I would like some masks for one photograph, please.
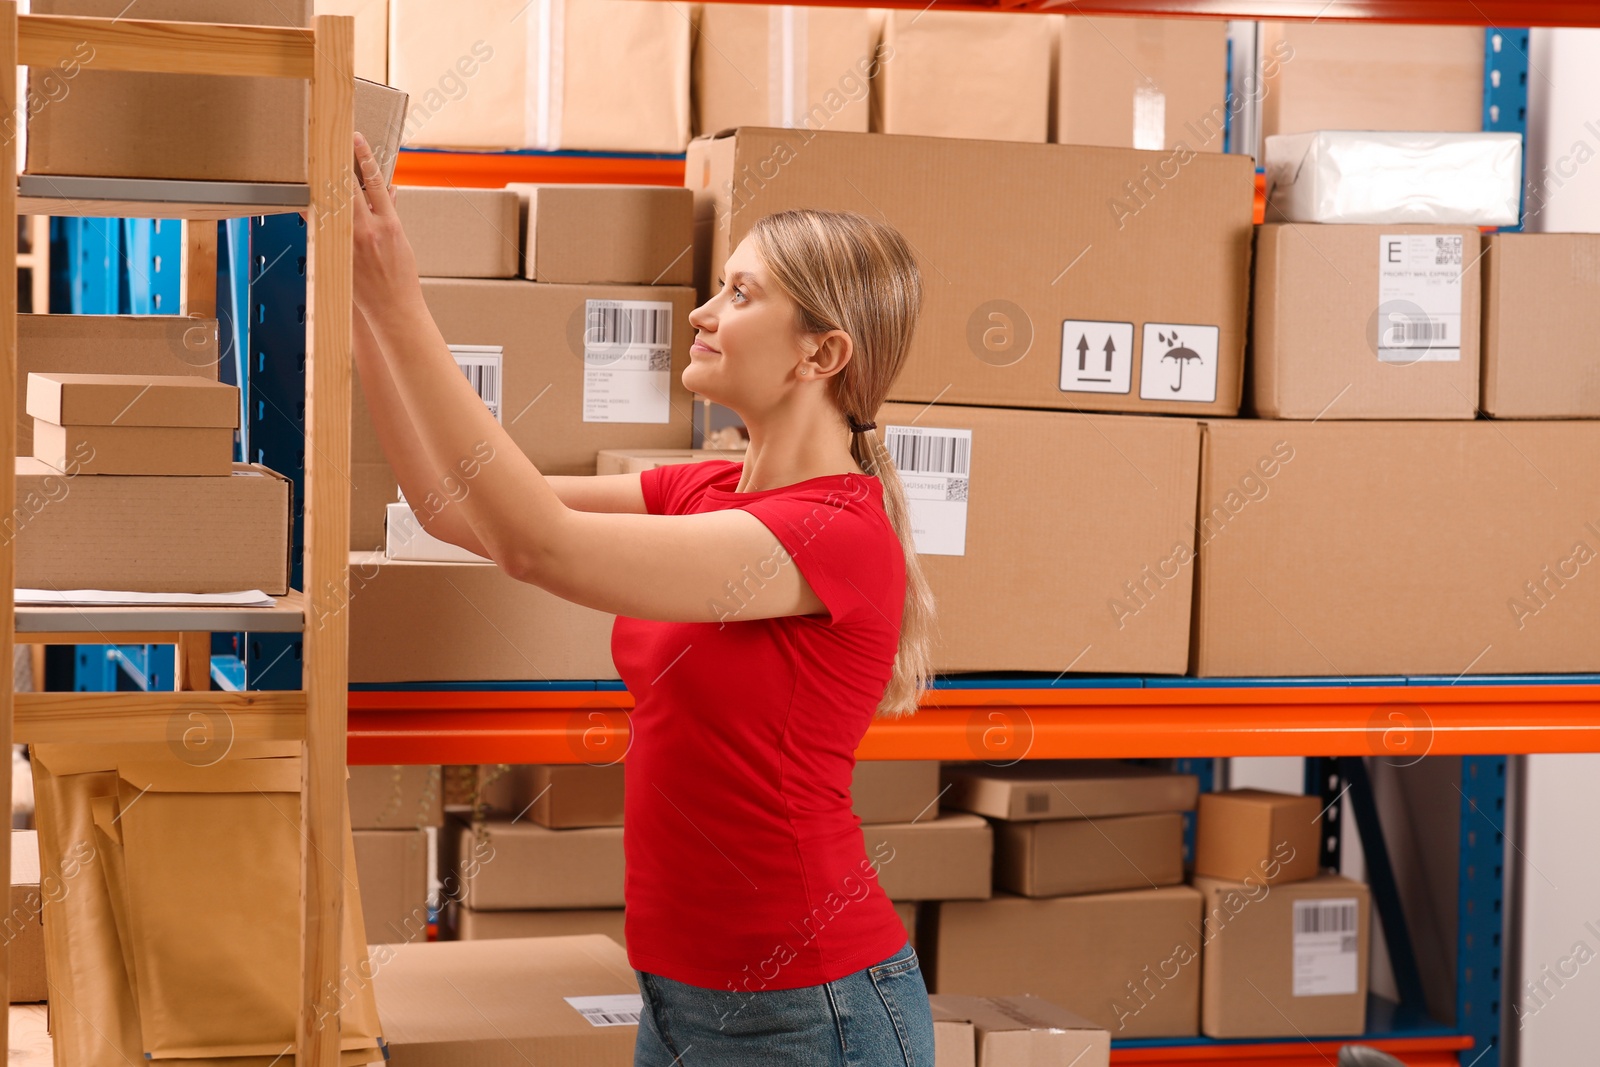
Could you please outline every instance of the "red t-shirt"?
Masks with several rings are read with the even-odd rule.
[[[754,514],[771,530],[827,609],[826,614],[740,620],[739,612],[786,563],[783,553],[750,566],[725,590],[718,622],[672,623],[617,617],[611,644],[615,663],[635,702],[625,763],[626,944],[633,968],[700,987],[751,992],[816,985],[849,975],[894,953],[908,938],[878,880],[849,797],[855,753],[891,677],[906,589],[904,552],[883,508],[881,482],[864,474],[828,475],[772,490],[738,493],[742,463],[708,461],[655,468],[641,475],[646,508],[651,514],[689,514],[739,508]]]

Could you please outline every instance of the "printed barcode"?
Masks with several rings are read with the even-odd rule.
[[[619,1012],[596,1008],[578,1008],[577,1010],[593,1025],[599,1026],[622,1025],[638,1025],[640,1020],[640,1012]]]
[[[493,364],[481,363],[469,363],[460,365],[463,372],[479,397],[492,409],[498,406],[499,393],[498,374],[499,368]]]
[[[1394,339],[1401,342],[1445,340],[1448,332],[1448,324],[1441,320],[1428,319],[1423,321],[1402,320],[1393,322]]]
[[[1460,265],[1462,254],[1462,239],[1458,236],[1441,236],[1436,238],[1436,265],[1455,264]]]
[[[586,335],[588,343],[595,345],[670,345],[671,313],[670,307],[660,309],[619,307],[590,302]]]
[[[1296,934],[1349,934],[1357,931],[1358,909],[1356,902],[1339,901],[1327,903],[1297,903],[1294,912],[1294,929]],[[1341,941],[1341,950],[1348,943],[1354,951],[1354,943]]]
[[[891,435],[889,442],[893,462],[899,470],[914,473],[935,473],[965,475],[969,474],[970,439],[961,436],[925,433],[921,434],[901,434]]]

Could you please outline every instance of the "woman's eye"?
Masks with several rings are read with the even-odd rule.
[[[736,298],[747,299],[744,294],[742,290],[735,286],[733,291]]]

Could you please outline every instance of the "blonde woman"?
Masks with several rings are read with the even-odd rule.
[[[918,957],[875,875],[894,853],[869,855],[849,800],[855,750],[873,716],[912,713],[928,678],[932,602],[914,552],[901,482],[871,421],[905,360],[921,302],[921,280],[909,247],[894,229],[861,215],[794,210],[762,219],[732,254],[711,298],[688,317],[695,336],[683,385],[740,413],[751,436],[746,460],[665,466],[639,475],[545,478],[511,441],[457,370],[423,302],[412,255],[365,143],[356,152],[366,187],[354,219],[355,358],[378,435],[409,501],[471,476],[447,507],[418,514],[430,534],[493,559],[507,574],[616,617],[611,651],[635,703],[625,764],[626,944],[644,1000],[635,1067],[932,1066],[932,1018]]]

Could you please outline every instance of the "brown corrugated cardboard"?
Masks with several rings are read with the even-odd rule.
[[[318,15],[348,15],[354,17],[355,43],[355,60],[353,73],[359,78],[380,82],[387,82],[388,22],[388,0],[313,0],[313,14]]]
[[[693,64],[693,94],[697,135],[750,124],[866,132],[869,127],[869,83],[882,61],[876,50],[878,32],[873,12],[865,8],[711,3],[699,5]]]
[[[893,903],[894,910],[904,926],[907,934],[907,939],[915,948],[918,907],[918,903],[914,901],[901,901]]]
[[[1183,881],[1183,816],[1177,812],[1083,819],[1056,819],[1032,821],[995,821],[995,886],[1025,896],[1040,897],[1103,892],[1177,884]]]
[[[82,44],[62,65],[29,67],[28,96],[49,106],[29,107],[26,171],[33,174],[285,182],[305,182],[309,84],[300,79],[94,70],[93,49]],[[37,14],[304,27],[310,25],[310,0],[36,0],[30,9]]]
[[[1600,422],[1440,422],[1294,423],[1242,420],[1207,423],[1198,527],[1202,544],[1195,616],[1195,673],[1204,676],[1359,675],[1574,672],[1600,670],[1600,586],[1583,575],[1600,548],[1600,465]]]
[[[428,838],[425,830],[373,830],[354,832],[354,847],[367,944],[375,944],[426,940],[428,920]]]
[[[38,835],[32,830],[13,830],[11,838],[11,909],[4,925],[8,959],[9,1003],[30,1003],[46,1001],[49,995],[45,969],[45,950],[42,920],[43,903]]]
[[[375,984],[391,1067],[526,1067],[530,1064],[560,1064],[564,1067],[616,1067],[631,1063],[638,1030],[636,1025],[596,1025],[565,998],[631,996],[635,1017],[638,1010],[638,985],[624,950],[604,935],[580,936],[400,945],[387,950],[376,970]]]
[[[395,207],[416,259],[418,274],[424,277],[481,278],[516,278],[520,253],[519,198],[509,190],[450,187],[402,186],[395,188]]]
[[[1482,410],[1494,418],[1600,418],[1600,361],[1593,357],[1592,349],[1573,340],[1600,335],[1600,234],[1491,233],[1485,236],[1483,326]]]
[[[547,183],[514,183],[506,187],[519,198],[523,240],[523,276],[539,282],[575,284],[693,285],[693,195],[688,189],[645,185]]]
[[[193,376],[216,382],[218,359],[217,320],[167,316],[56,315],[18,314],[17,455],[32,455],[33,419],[26,413],[27,384],[30,373],[116,373]]]
[[[940,793],[940,765],[938,760],[858,760],[854,767],[851,789],[852,810],[863,824],[908,822],[919,818],[932,818],[937,815],[936,802]]]
[[[634,474],[666,465],[716,459],[743,462],[746,453],[706,449],[602,449],[597,454],[597,474]]]
[[[985,13],[917,10],[885,9],[879,65],[872,82],[873,130],[884,133],[959,138],[1047,142],[1053,42],[1061,15],[1037,15],[1021,18],[985,19]]]
[[[238,387],[190,375],[91,374],[56,372],[31,372],[26,377],[26,411],[30,416],[63,425],[96,425],[236,428],[239,423],[239,392]]]
[[[1227,25],[1219,20],[1195,19],[1115,18],[1068,16],[1062,20],[1055,86],[1055,142],[1168,151],[1181,143],[1194,151],[1222,152],[1227,113]]]
[[[531,584],[515,581],[494,564],[450,564],[385,560],[380,553],[351,553],[349,580],[350,640],[350,678],[352,682],[617,679],[610,655],[612,616],[568,602]],[[416,626],[419,613],[427,615],[429,627]]]
[[[473,826],[452,818],[441,833],[455,836],[451,856],[476,855],[481,858],[458,871],[461,905],[481,911],[544,908],[602,908],[623,906],[624,874],[623,832],[621,826],[553,830],[525,821],[492,820]],[[474,852],[475,841],[483,846]]]
[[[405,92],[376,81],[358,77],[354,80],[353,101],[353,127],[368,143],[386,186],[391,184],[404,134],[408,97]]]
[[[152,475],[228,477],[233,468],[234,430],[222,427],[182,427],[123,425],[62,426],[38,418],[34,419],[33,456],[58,471],[81,475]]]
[[[1239,789],[1200,795],[1195,835],[1194,874],[1254,884],[1277,884],[1315,877],[1319,870],[1323,803],[1320,797],[1277,793],[1254,789]]]
[[[955,994],[938,994],[929,996],[935,1023],[965,1021],[971,1024],[976,1055],[955,1061],[978,1067],[1030,1067],[1035,1064],[1062,1064],[1074,1067],[1108,1067],[1110,1060],[1110,1037],[1106,1031],[1082,1017],[1036,996],[979,997]],[[946,1061],[936,1052],[936,1064],[943,1067]]]
[[[912,522],[923,568],[939,606],[939,635],[933,653],[937,671],[1009,670],[1092,671],[1181,674],[1187,668],[1195,486],[1200,432],[1193,420],[1099,416],[986,408],[889,404],[875,418],[907,485]],[[949,476],[939,471],[937,451],[914,440],[941,440],[970,433],[967,470]],[[951,491],[964,492],[965,502],[950,502]]]
[[[1484,41],[1476,27],[1312,22],[1263,22],[1259,44],[1265,75],[1260,93],[1262,134],[1269,135],[1327,129],[1379,130],[1480,131],[1482,127]]]
[[[992,900],[923,904],[924,921],[918,948],[932,992],[993,996],[1031,993],[1085,1017],[1117,1038],[1196,1035],[1199,1031],[1201,894],[1186,885],[1136,891],[1033,899],[998,893]]]
[[[1479,375],[1480,240],[1476,229],[1468,226],[1268,224],[1258,227],[1250,362],[1253,411],[1262,417],[1303,419],[1398,418],[1473,419],[1477,408]]]
[[[356,830],[402,830],[441,826],[443,822],[441,768],[437,765],[419,766],[350,765],[347,786],[352,827]]]
[[[16,540],[16,585],[21,588],[188,592],[225,592],[255,589],[281,596],[289,589],[290,482],[277,473],[257,464],[235,464],[229,477],[141,476],[76,476],[59,472],[35,458],[19,457],[15,459],[17,505],[4,530]]]
[[[486,810],[518,819],[527,819],[547,828],[558,829],[623,825],[623,767],[620,762],[608,765],[571,764],[509,765],[483,765],[478,768],[479,797]]]
[[[626,948],[624,914],[623,908],[591,909],[534,909],[510,911],[481,911],[455,905],[448,912],[453,938],[464,941],[591,934],[601,934]]]
[[[1285,1037],[1304,1038],[1360,1034],[1365,1030],[1370,954],[1370,896],[1366,885],[1330,873],[1309,880],[1269,886],[1198,877],[1193,882],[1204,898],[1202,1029],[1207,1036],[1219,1038]]]
[[[958,1018],[946,1018],[938,1008],[938,996],[929,996],[933,1009],[933,1018],[935,1045],[934,1067],[976,1067],[975,1031],[970,1020]]]
[[[1186,150],[1158,153],[1092,147],[743,127],[727,136],[696,139],[688,148],[685,183],[696,192],[696,283],[706,295],[730,253],[760,216],[797,208],[855,211],[883,219],[900,231],[914,249],[924,281],[924,302],[907,364],[889,391],[890,400],[1090,410],[1237,414],[1249,280],[1253,174],[1248,157]],[[965,87],[945,69],[939,77]]]
[[[983,899],[990,896],[993,849],[992,834],[988,822],[977,815],[953,812],[912,822],[873,824],[861,827],[867,853],[875,858],[878,882],[893,901],[965,899]]]
[[[942,806],[1014,821],[1084,818],[1194,810],[1198,794],[1198,780],[1194,775],[1166,773],[1132,764],[1103,760],[1050,760],[1030,759],[1002,767],[978,763],[945,763],[942,780],[949,788],[941,798]]]

